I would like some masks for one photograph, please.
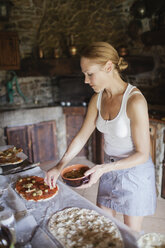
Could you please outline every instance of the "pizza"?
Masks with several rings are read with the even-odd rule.
[[[15,164],[19,163],[23,161],[23,159],[16,155],[19,155],[17,154],[23,151],[23,149],[22,148],[18,148],[18,149],[15,147],[11,147],[3,151],[0,151],[0,163],[1,165],[10,164]]]
[[[56,186],[55,188],[51,189],[50,188],[44,181],[45,180],[41,177],[35,176],[29,176],[27,177],[19,178],[16,183],[15,189],[18,194],[22,196],[21,197],[27,200],[28,201],[33,201],[37,202],[40,201],[44,201],[52,199],[55,195],[57,195],[59,189],[57,185]]]
[[[148,233],[146,234],[145,234],[139,238],[137,244],[138,242],[138,247],[141,248],[165,248],[165,236],[164,234],[156,233]]]
[[[66,248],[106,248],[110,247],[117,248],[123,248],[124,246],[121,235],[116,225],[112,221],[107,218],[103,216],[98,214],[96,211],[87,209],[73,208],[67,208],[52,215],[48,222],[48,229],[51,234]]]

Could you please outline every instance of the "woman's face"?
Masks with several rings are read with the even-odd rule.
[[[83,57],[81,59],[80,65],[81,63],[81,69],[85,76],[85,83],[90,85],[95,92],[98,93],[105,88],[104,85],[105,72],[102,66],[96,63],[94,60]]]

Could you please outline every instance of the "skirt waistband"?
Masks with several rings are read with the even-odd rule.
[[[115,162],[122,159],[121,157],[110,156],[105,153],[104,156],[105,163],[106,162]]]

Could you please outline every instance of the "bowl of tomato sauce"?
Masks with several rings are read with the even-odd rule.
[[[63,169],[61,173],[61,177],[64,182],[68,185],[74,187],[78,187],[89,182],[90,178],[90,175],[86,176],[84,174],[86,171],[90,169],[87,165],[79,164],[76,164],[69,166]]]

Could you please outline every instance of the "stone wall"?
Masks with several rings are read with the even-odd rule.
[[[87,0],[53,0],[10,0],[13,4],[11,11],[9,22],[5,24],[5,29],[17,31],[20,39],[20,52],[22,58],[33,55],[36,46],[42,47],[46,58],[51,56],[52,49],[57,48],[61,50],[61,56],[67,56],[68,54],[69,37],[72,33],[75,38],[75,43],[79,49],[86,43],[95,40],[102,40],[111,42],[116,46],[123,44],[123,41],[130,41],[126,32],[124,31],[127,29],[129,20],[132,18],[129,13],[129,9],[133,2],[133,0],[116,0],[112,1],[104,0],[97,0],[93,1]]]
[[[93,1],[87,0],[25,0],[11,0],[12,5],[8,22],[0,22],[0,28],[9,31],[17,31],[20,42],[19,46],[21,59],[28,58],[36,58],[38,55],[38,48],[42,48],[44,54],[44,58],[52,58],[54,55],[54,48],[58,52],[60,57],[65,58],[70,56],[69,52],[70,40],[71,34],[73,38],[72,41],[76,45],[78,53],[84,44],[93,41],[107,41],[117,48],[121,46],[126,46],[130,55],[148,55],[153,56],[156,63],[155,69],[147,74],[134,75],[126,79],[139,87],[149,99],[153,99],[155,104],[163,104],[164,94],[165,92],[164,80],[165,54],[165,47],[160,45],[152,46],[148,46],[144,45],[140,38],[142,33],[152,28],[150,24],[154,15],[149,18],[148,17],[140,19],[135,18],[131,13],[131,7],[136,0],[116,0],[112,1],[106,0],[97,0]],[[37,78],[24,79],[20,78],[19,81],[22,91],[26,93],[28,98],[32,99],[36,102],[35,98],[41,99],[45,99],[45,104],[51,101],[51,84],[48,90],[49,79],[43,77],[43,82]],[[6,104],[6,88],[5,90],[6,71],[0,71],[0,104]],[[137,26],[132,30],[129,25],[136,22],[140,23],[139,28]],[[155,92],[156,88],[160,89],[157,93],[157,99],[154,94],[149,94],[149,90]],[[19,103],[22,99],[15,97],[15,101]],[[31,94],[29,96],[29,90],[31,90]],[[35,90],[33,90],[35,84]],[[37,91],[37,97],[35,94]]]
[[[116,0],[112,1],[106,0],[97,0],[93,1],[87,0],[36,0],[11,0],[12,6],[10,13],[9,21],[5,23],[0,22],[1,29],[4,29],[10,31],[17,31],[19,36],[21,58],[27,57],[35,55],[35,50],[38,46],[42,48],[46,57],[53,57],[53,49],[56,48],[61,51],[61,56],[68,57],[68,50],[70,35],[74,35],[74,41],[79,51],[84,44],[93,41],[101,41],[101,40],[109,42],[117,48],[122,45],[128,46],[129,53],[137,55],[142,54],[153,54],[155,53],[165,55],[165,50],[163,46],[146,47],[142,42],[140,37],[141,33],[151,28],[152,18],[135,19],[130,10],[135,0]],[[133,31],[131,30],[130,25],[134,21],[139,22],[139,30],[136,25]]]
[[[21,90],[24,96],[25,96],[27,100],[26,103],[19,93],[16,86],[16,84],[14,81],[13,88],[14,92],[13,97],[13,103],[11,104],[8,103],[9,108],[13,105],[30,107],[31,106],[38,106],[40,105],[45,106],[59,100],[59,90],[56,84],[51,82],[55,80],[54,79],[49,77],[21,77],[17,79]],[[3,106],[7,104],[8,100],[7,97],[2,95],[1,97],[0,95],[0,106]],[[5,93],[5,87],[3,84],[2,88]]]

